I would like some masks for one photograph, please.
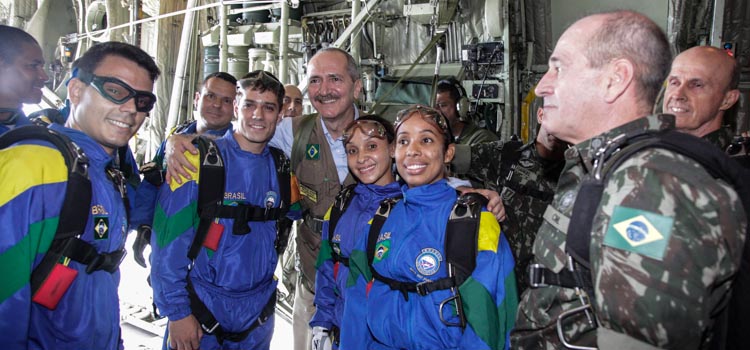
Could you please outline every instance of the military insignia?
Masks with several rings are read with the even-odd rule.
[[[390,249],[390,240],[386,240],[377,244],[375,248],[374,261],[375,262],[380,261],[387,257],[388,254]]]
[[[341,255],[340,243],[336,242],[332,242],[333,250],[336,254]]]
[[[661,261],[669,241],[674,222],[673,218],[642,210],[620,206],[616,206],[613,213],[609,226],[605,234],[603,244],[618,249],[629,251]]]
[[[419,273],[425,276],[429,276],[433,275],[438,272],[442,258],[441,253],[437,250],[433,248],[424,248],[421,252],[416,259],[415,264],[417,269]]]
[[[93,217],[94,226],[93,224],[94,234],[94,238],[97,240],[104,239],[108,239],[109,225],[108,217],[98,216]]]
[[[306,151],[306,159],[311,160],[317,160],[319,159],[320,151],[320,145],[318,144],[307,144]]]
[[[300,183],[298,186],[299,192],[301,196],[305,197],[311,201],[315,203],[317,203],[317,191],[316,191],[309,187],[305,185]]]

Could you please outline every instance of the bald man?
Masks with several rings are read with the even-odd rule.
[[[739,97],[740,93],[738,89],[739,77],[739,68],[735,59],[719,48],[708,46],[697,46],[680,53],[674,60],[667,81],[663,104],[664,113],[676,115],[676,126],[678,130],[703,138],[725,150],[733,138],[731,132],[727,129],[722,127],[725,112],[735,104]]]
[[[297,86],[288,83],[285,87],[285,95],[283,99],[283,107],[282,105],[283,118],[292,117],[298,117],[302,115],[303,109],[303,98],[302,93]],[[280,118],[279,122],[282,120]]]

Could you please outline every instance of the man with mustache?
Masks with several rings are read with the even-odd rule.
[[[326,48],[317,52],[307,65],[308,95],[313,106],[318,113],[297,118],[284,118],[270,144],[284,150],[292,160],[292,166],[299,182],[302,208],[304,213],[303,222],[298,228],[296,241],[298,256],[300,260],[300,273],[296,287],[293,320],[295,350],[309,349],[311,345],[311,325],[307,325],[314,314],[315,264],[320,245],[323,217],[342,187],[354,183],[353,177],[349,174],[345,150],[341,139],[345,127],[360,115],[355,103],[363,89],[359,69],[353,58],[345,51],[335,48]],[[305,156],[299,157],[302,150]]]

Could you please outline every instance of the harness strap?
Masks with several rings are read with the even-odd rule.
[[[268,221],[277,220],[285,216],[288,211],[286,208],[271,208],[269,209],[253,205],[241,204],[234,206],[219,204],[211,204],[201,208],[199,216],[202,220],[208,220],[209,222],[216,218],[227,218],[234,219],[233,230],[233,234],[240,235],[246,234],[250,232],[250,228],[247,224],[248,221]]]
[[[344,257],[334,249],[333,238],[334,232],[339,220],[350,204],[354,196],[354,188],[357,184],[352,184],[347,186],[338,194],[330,211],[328,231],[328,242],[331,248],[331,256],[334,262],[341,262],[347,267],[349,267],[349,261],[348,257]]]
[[[67,241],[81,234],[85,231],[91,203],[92,193],[91,184],[88,174],[89,161],[82,148],[65,135],[43,126],[30,125],[17,128],[5,133],[0,138],[0,149],[5,148],[22,140],[31,139],[43,140],[51,143],[60,151],[68,170],[68,179],[65,193],[59,216],[59,220],[51,246],[39,265],[33,270],[30,279],[32,294],[36,292],[52,270],[61,256],[53,253],[57,248],[65,246]],[[110,268],[110,264],[102,267]]]
[[[254,322],[245,330],[238,332],[226,332],[211,312],[196,294],[195,290],[190,278],[188,276],[187,281],[187,290],[189,295],[191,311],[198,321],[204,331],[208,334],[214,335],[220,345],[227,340],[237,343],[242,341],[256,328],[266,323],[275,311],[275,306],[277,299],[277,291],[274,290],[269,299]]]
[[[529,282],[530,288],[538,288],[550,286],[559,286],[565,288],[571,288],[579,287],[578,280],[581,279],[585,285],[592,285],[591,274],[587,271],[577,270],[573,272],[568,269],[562,269],[558,274],[540,264],[530,264],[528,270]]]
[[[198,193],[198,212],[200,219],[196,233],[187,255],[190,260],[194,260],[197,256],[208,234],[209,228],[213,219],[202,215],[202,210],[215,206],[221,205],[223,201],[225,174],[223,160],[217,146],[213,140],[198,136],[192,142],[197,144],[200,154],[200,177],[207,180],[200,183]]]
[[[317,217],[308,212],[303,215],[303,223],[310,228],[311,231],[317,234],[321,234],[324,220],[323,218]]]
[[[449,289],[459,286],[456,279],[452,277],[444,277],[433,281],[413,282],[405,282],[396,280],[382,275],[373,267],[372,262],[374,258],[375,248],[379,234],[393,207],[401,198],[390,198],[382,201],[378,210],[373,218],[368,236],[367,249],[368,264],[370,265],[370,269],[374,278],[387,285],[392,290],[400,291],[407,302],[408,300],[408,293],[415,293],[421,296],[427,295],[437,290]]]

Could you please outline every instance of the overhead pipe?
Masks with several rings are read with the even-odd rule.
[[[350,53],[353,58],[355,62],[360,63],[361,57],[360,52],[360,48],[361,30],[352,31],[353,33],[350,38]],[[352,11],[351,15],[355,19],[361,10],[361,4],[360,0],[352,0]]]
[[[192,33],[194,26],[194,16],[195,12],[190,11],[185,13],[176,65],[175,70],[175,77],[173,82],[166,127],[165,131],[170,130],[178,124],[178,119],[182,104],[183,90],[186,77],[186,68],[189,55],[188,54],[191,42]],[[187,9],[195,6],[197,0],[188,0]]]
[[[288,39],[289,31],[289,4],[284,0],[281,5],[281,16],[280,39],[279,62],[278,77],[281,82],[285,83],[289,83],[288,78],[288,65],[289,37]]]
[[[227,72],[227,68],[228,62],[227,58],[228,50],[227,40],[228,30],[228,22],[226,6],[222,0],[220,0],[219,12],[220,28],[220,34],[219,57],[219,71],[223,72]]]
[[[723,32],[725,0],[714,0],[714,3],[712,17],[712,23],[710,33],[709,41],[709,45],[721,48],[723,44]]]

